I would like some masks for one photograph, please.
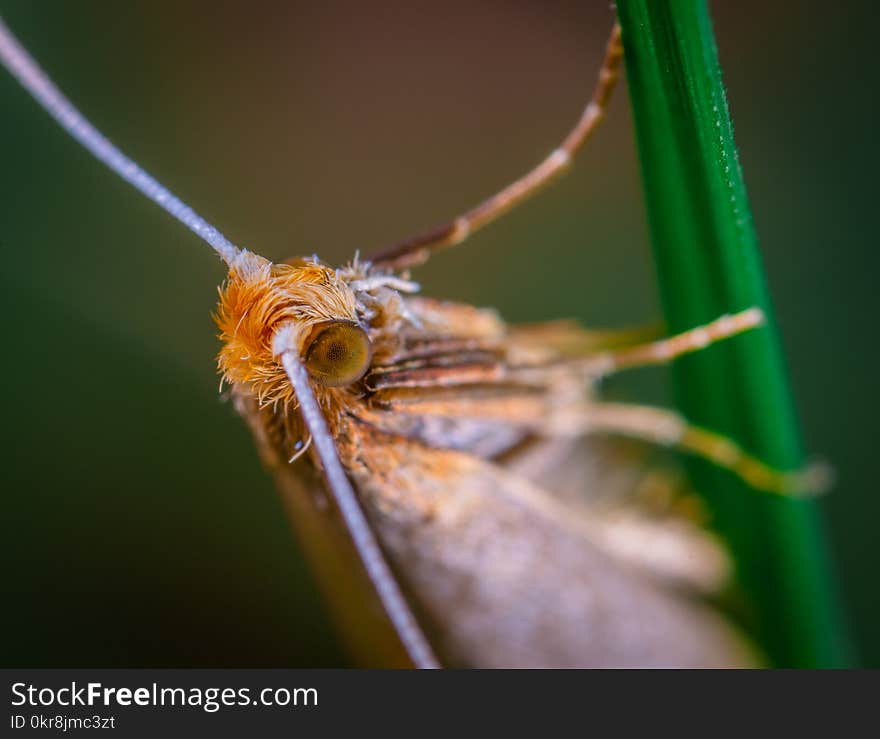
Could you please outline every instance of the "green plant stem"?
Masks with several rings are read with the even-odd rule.
[[[619,0],[628,78],[642,167],[647,208],[664,309],[670,330],[679,331],[754,305],[762,307],[770,320],[767,327],[677,361],[673,370],[679,407],[695,423],[728,433],[757,455],[782,469],[798,469],[804,460],[781,351],[734,142],[707,5],[704,0]],[[850,658],[817,505],[812,501],[785,499],[751,490],[727,474],[695,459],[689,468],[694,482],[707,498],[719,531],[729,540],[735,559],[745,606],[741,616],[774,665],[805,667],[846,666]]]

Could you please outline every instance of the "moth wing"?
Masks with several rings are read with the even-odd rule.
[[[572,439],[543,439],[524,445],[500,460],[505,470],[528,480],[578,515],[587,519],[592,541],[600,549],[672,587],[691,590],[700,595],[715,595],[730,582],[732,566],[725,545],[705,527],[708,516],[698,496],[688,486],[679,467],[669,464],[662,451],[652,450],[644,442],[588,435]]]
[[[413,603],[435,648],[446,665],[489,667],[684,666],[693,667],[754,665],[756,658],[749,645],[719,615],[691,595],[650,576],[598,545],[590,518],[562,503],[528,480],[484,459],[455,450],[438,450],[408,438],[392,437],[356,420],[351,422],[339,451],[355,483],[374,528]]]

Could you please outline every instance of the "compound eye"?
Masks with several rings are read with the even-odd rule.
[[[366,332],[356,323],[341,321],[320,324],[315,327],[305,350],[304,363],[309,372],[315,380],[326,386],[337,387],[352,384],[361,378],[369,368],[371,357],[371,345]]]

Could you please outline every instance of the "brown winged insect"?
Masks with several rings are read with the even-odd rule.
[[[694,521],[667,508],[640,503],[646,484],[657,482],[614,437],[631,437],[703,456],[762,490],[780,495],[821,485],[814,473],[780,473],[745,453],[734,441],[690,424],[670,410],[603,401],[597,391],[600,378],[628,367],[662,363],[761,325],[762,313],[754,308],[661,340],[640,331],[589,331],[567,321],[511,327],[493,311],[424,297],[409,273],[438,249],[456,244],[528,197],[570,165],[575,154],[600,121],[619,72],[623,52],[619,27],[613,29],[593,95],[573,130],[537,168],[447,225],[336,270],[309,256],[275,264],[232,243],[113,146],[66,99],[0,21],[0,59],[40,104],[90,152],[211,245],[230,268],[215,315],[220,332],[219,370],[278,485],[302,543],[320,577],[342,633],[361,662],[375,666],[721,666],[754,664],[753,648],[706,601],[723,585],[729,566],[722,546]]]

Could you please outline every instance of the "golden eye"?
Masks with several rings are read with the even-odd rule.
[[[316,325],[306,347],[304,358],[304,364],[314,379],[326,386],[335,387],[349,385],[360,379],[366,372],[369,367],[371,358],[371,345],[366,332],[358,325],[352,322],[335,321]]]

